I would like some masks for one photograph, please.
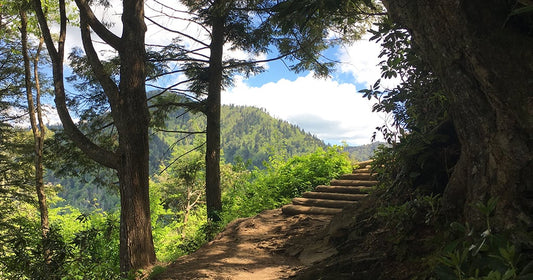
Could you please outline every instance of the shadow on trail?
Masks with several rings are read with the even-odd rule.
[[[305,260],[303,263],[298,257],[309,243],[316,244],[316,236],[329,222],[332,217],[324,216],[309,216],[305,215],[287,216],[283,215],[279,209],[265,211],[252,218],[239,219],[232,222],[212,241],[206,244],[192,254],[180,258],[168,266],[166,271],[156,278],[160,280],[178,279],[182,280],[195,279],[235,280],[252,279],[281,279],[289,277],[294,274],[305,266]]]

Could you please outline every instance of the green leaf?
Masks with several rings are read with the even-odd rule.
[[[502,280],[505,280],[514,279],[516,275],[515,271],[512,269],[508,269],[504,274],[502,277]]]
[[[466,233],[467,231],[466,227],[463,225],[457,222],[452,222],[450,225],[450,226],[453,230],[458,231],[462,233]]]
[[[533,6],[527,6],[525,7],[520,8],[513,10],[510,14],[510,16],[517,15],[530,12],[533,12]]]

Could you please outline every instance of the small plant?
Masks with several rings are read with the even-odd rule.
[[[156,267],[153,267],[151,272],[148,278],[149,279],[156,279],[157,277],[158,276],[166,270],[166,267],[158,266],[154,266]]]
[[[224,219],[227,222],[239,217],[249,217],[267,209],[274,209],[290,202],[292,198],[300,195],[304,192],[310,190],[319,185],[328,184],[331,179],[352,171],[352,164],[347,155],[343,152],[342,147],[335,146],[325,149],[318,149],[312,153],[288,158],[280,157],[273,157],[265,165],[266,169],[256,169],[250,172],[248,181],[235,184],[223,193]]]
[[[458,235],[458,239],[448,243],[439,259],[440,264],[436,267],[435,272],[438,279],[474,279],[497,280],[524,279],[533,279],[533,261],[525,264],[521,261],[521,257],[516,247],[509,242],[507,237],[501,234],[496,234],[492,232],[490,222],[490,217],[496,207],[497,202],[497,198],[491,198],[485,203],[479,202],[474,206],[486,217],[486,228],[480,233],[471,228],[469,224],[463,225],[456,222],[451,223],[451,232]],[[523,268],[519,267],[523,264]]]
[[[393,225],[397,229],[408,229],[419,223],[422,219],[426,225],[430,225],[436,218],[438,214],[440,202],[440,195],[420,195],[415,198],[400,205],[391,205],[379,207],[377,211],[377,216],[383,218],[389,226]]]

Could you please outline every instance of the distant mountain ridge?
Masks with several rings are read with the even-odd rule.
[[[313,152],[318,148],[323,148],[327,146],[324,141],[298,127],[286,121],[274,118],[263,109],[248,106],[222,105],[221,110],[221,143],[222,155],[226,162],[233,163],[241,161],[251,166],[262,167],[264,162],[274,155],[284,155],[288,157]],[[166,123],[167,130],[184,131],[201,131],[205,126],[205,117],[199,113],[188,113],[181,109],[171,114],[173,114]],[[353,160],[368,160],[380,142],[356,147],[350,146],[345,147],[345,152],[348,152]],[[167,147],[174,144],[175,139],[180,139],[177,135],[159,133],[152,143],[151,151],[161,151],[163,147],[156,147],[157,143],[161,144],[166,143]],[[197,139],[204,135],[197,135],[193,137],[188,137],[175,145],[191,145]]]
[[[385,145],[387,143],[381,142],[372,142],[374,143],[357,146],[348,146],[344,148],[344,151],[347,152],[352,160],[360,161],[364,161],[369,160],[372,155],[373,155],[375,150],[381,145]]]
[[[280,154],[290,156],[299,155],[315,151],[318,147],[323,148],[327,145],[318,138],[294,125],[282,120],[277,119],[269,115],[265,110],[246,106],[225,105],[221,106],[221,142],[222,156],[226,162],[233,163],[237,161],[243,162],[252,167],[262,167],[264,161],[268,160],[271,156]],[[168,156],[160,153],[174,145],[193,145],[205,136],[201,134],[193,135],[186,137],[182,134],[162,133],[155,133],[150,145],[154,160],[157,156],[162,159]],[[168,131],[202,131],[205,127],[205,117],[200,113],[193,113],[180,109],[171,114],[165,124]]]
[[[313,135],[290,123],[270,116],[265,110],[253,107],[226,105],[221,107],[221,138],[222,158],[229,163],[243,163],[249,168],[262,168],[264,162],[269,160],[271,156],[280,155],[289,157],[305,154],[327,146],[324,142]],[[189,147],[195,147],[205,141],[205,134],[187,134],[167,131],[189,131],[200,132],[205,130],[205,116],[200,113],[194,113],[188,112],[184,109],[178,109],[170,113],[165,123],[164,131],[153,130],[150,142],[150,166],[152,175],[159,172],[162,166],[166,166],[173,160],[171,156],[173,148],[182,145]],[[70,204],[79,208],[89,210],[94,208],[96,203],[101,207],[105,209],[116,207],[119,198],[115,192],[108,193],[107,188],[102,188],[99,183],[98,176],[90,175],[85,175],[81,177],[57,178],[51,173],[48,180],[55,184],[61,184],[63,188],[59,195],[66,200],[58,205]],[[345,147],[345,152],[348,152],[353,160],[366,160],[371,155],[377,144],[354,147]],[[105,172],[101,175],[112,176],[112,172]]]

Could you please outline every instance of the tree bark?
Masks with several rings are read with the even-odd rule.
[[[47,202],[44,185],[43,151],[44,147],[45,128],[42,119],[42,112],[40,100],[40,88],[38,72],[38,63],[41,49],[42,49],[43,39],[40,40],[38,48],[34,58],[34,71],[36,95],[35,102],[33,96],[33,88],[31,80],[32,77],[31,72],[30,57],[28,49],[28,40],[27,25],[28,21],[26,13],[22,8],[19,13],[21,18],[21,29],[20,27],[23,61],[24,65],[26,94],[28,107],[28,111],[32,132],[34,139],[34,149],[35,187],[37,195],[41,224],[41,235],[44,241],[48,237],[49,227],[49,222]],[[50,259],[50,251],[44,247],[43,256],[46,264]]]
[[[149,118],[145,85],[146,73],[145,65],[146,59],[145,47],[144,0],[123,1],[123,12],[122,16],[123,28],[120,47],[118,50],[120,59],[120,80],[118,88],[118,97],[114,91],[107,93],[111,105],[113,118],[119,137],[119,144],[117,152],[120,164],[117,169],[119,182],[121,201],[120,250],[119,254],[121,271],[125,272],[144,267],[155,263],[156,259],[152,236],[149,194],[149,139],[148,134]],[[106,73],[100,73],[102,77]]]
[[[151,228],[149,193],[149,156],[148,135],[149,115],[145,85],[146,72],[145,65],[146,56],[145,47],[144,1],[140,0],[123,1],[123,32],[121,37],[117,37],[103,26],[94,16],[86,0],[75,0],[80,12],[80,26],[85,51],[89,62],[108,99],[111,108],[111,112],[119,137],[117,151],[108,151],[92,142],[77,128],[67,109],[63,79],[64,40],[66,33],[66,17],[64,0],[60,0],[61,30],[58,49],[56,50],[39,0],[34,0],[40,26],[53,63],[53,70],[56,107],[65,131],[71,139],[88,157],[105,166],[115,169],[118,174],[121,199],[120,248],[120,270],[124,273],[151,265],[156,261]],[[120,59],[120,81],[118,87],[103,67],[92,44],[89,26],[101,38],[118,51]]]
[[[221,93],[223,68],[222,61],[223,57],[224,35],[224,19],[218,7],[223,6],[223,1],[216,1],[213,5],[215,11],[211,22],[212,28],[212,38],[210,46],[210,50],[208,92],[206,107],[207,124],[206,133],[206,139],[207,143],[206,150],[206,202],[208,218],[214,221],[220,221],[219,214],[222,210],[220,182],[220,125],[221,103]]]
[[[533,87],[533,37],[510,14],[517,4],[509,5],[509,1],[495,0],[465,0],[461,1],[439,0],[384,0],[391,18],[409,29],[413,37],[413,42],[418,46],[436,74],[443,83],[451,105],[449,111],[457,131],[461,147],[461,155],[443,195],[443,205],[447,212],[481,229],[485,226],[485,217],[474,207],[477,202],[485,203],[491,196],[499,199],[491,224],[499,229],[509,229],[526,225],[531,226],[532,218],[523,199],[524,193],[532,190],[533,180],[532,173],[533,105],[532,93]]]

